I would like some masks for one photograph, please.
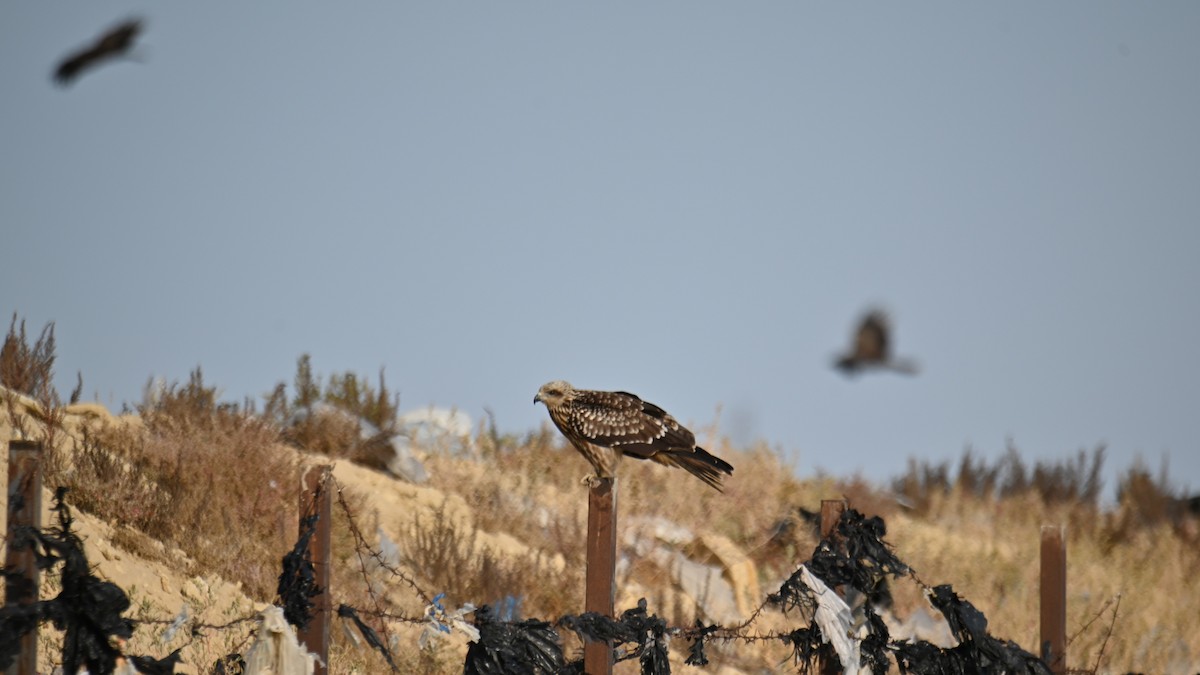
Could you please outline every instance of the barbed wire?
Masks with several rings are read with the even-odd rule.
[[[421,588],[411,576],[391,563],[381,551],[369,545],[357,524],[355,514],[345,499],[343,486],[331,477],[337,488],[335,493],[340,507],[347,521],[350,532],[355,544],[355,553],[359,561],[359,568],[369,596],[378,608],[380,603],[373,589],[364,558],[364,553],[382,569],[398,579],[414,592],[424,605],[432,604],[432,596]],[[397,617],[396,620],[419,622],[422,620],[409,617]]]
[[[442,603],[443,594],[431,594],[379,548],[369,544],[340,484],[329,478],[352,541],[369,608],[335,601],[349,595],[322,588],[339,618],[351,623],[394,671],[392,623],[426,627],[418,644],[423,648],[428,634],[461,632],[469,640],[464,673],[509,672],[484,668],[488,664],[548,673],[581,672],[582,664],[563,657],[561,629],[573,632],[585,641],[610,643],[617,661],[637,659],[646,675],[669,673],[668,645],[671,638],[689,641],[685,664],[707,665],[706,645],[714,641],[747,644],[777,642],[789,648],[797,668],[804,673],[816,659],[842,659],[844,665],[849,659],[832,645],[849,638],[866,666],[878,674],[886,671],[891,656],[905,672],[969,672],[968,666],[989,665],[1034,675],[1046,675],[1050,671],[1040,659],[1014,644],[988,635],[983,614],[948,585],[931,586],[898,557],[885,539],[884,521],[846,508],[829,536],[823,537],[810,557],[742,621],[733,625],[708,624],[698,619],[693,626],[674,626],[651,612],[645,600],[614,618],[593,613],[569,614],[553,619],[498,620],[488,605],[447,609]],[[887,593],[888,581],[905,577],[912,580],[946,619],[959,645],[945,649],[926,642],[893,640],[870,599]],[[242,650],[254,632],[245,627],[259,620],[258,611],[219,624],[177,617],[108,618],[107,629],[125,635],[121,626],[139,625],[187,629],[190,638],[165,658],[137,657],[144,662],[171,668],[171,659],[207,635],[234,630],[246,631],[235,647]],[[40,542],[47,560],[64,561],[82,555],[82,544],[71,530],[71,518],[61,488],[55,495],[59,526],[26,533],[22,541]],[[301,556],[284,565],[277,604],[299,606],[308,617],[315,609],[288,594],[311,592],[311,585],[284,585],[287,575],[308,575],[307,542],[316,524],[308,522],[289,556]],[[51,610],[18,616],[6,608],[0,611],[0,667],[15,655],[14,647],[33,621],[58,618]],[[852,637],[850,623],[823,622],[819,616],[837,588],[854,588],[864,599],[852,609],[859,616]],[[390,609],[376,586],[380,571],[396,581],[426,608],[421,617]],[[1096,667],[1115,628],[1120,600],[1117,595],[1071,637],[1072,641],[1088,629],[1115,603]],[[801,624],[790,630],[762,628],[759,623],[770,609],[786,616],[797,614]],[[64,587],[82,584],[91,573],[85,558],[60,572]],[[64,643],[63,665],[112,656],[74,653]],[[300,623],[305,617],[289,617]]]

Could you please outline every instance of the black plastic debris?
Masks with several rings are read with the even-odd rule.
[[[706,626],[701,620],[697,619],[695,628],[691,632],[693,636],[693,640],[689,648],[689,653],[685,661],[685,665],[700,666],[708,665],[709,661],[705,652],[705,647],[708,636],[717,631],[721,626],[716,625]]]
[[[587,612],[578,616],[566,615],[557,623],[576,632],[586,641],[597,642],[609,642],[615,650],[622,645],[631,645],[626,652],[617,656],[615,660],[619,662],[635,658],[639,660],[642,675],[669,675],[670,667],[668,656],[668,628],[665,620],[647,613],[647,601],[642,597],[636,607],[624,612],[618,621],[593,612]],[[580,662],[576,661],[567,667],[577,667]]]
[[[796,609],[808,625],[770,636],[789,645],[796,668],[805,673],[821,661],[839,660],[885,675],[894,659],[903,675],[971,675],[979,673],[1051,674],[1046,664],[1014,643],[990,636],[986,616],[946,585],[928,589],[930,602],[943,613],[959,644],[947,650],[925,642],[894,642],[874,608],[889,601],[888,579],[911,572],[883,540],[886,530],[883,521],[846,509],[832,536],[820,542],[810,559],[767,600],[787,612]],[[670,675],[668,640],[678,634],[689,639],[685,663],[696,666],[708,665],[706,646],[711,639],[759,640],[768,636],[746,634],[749,623],[733,628],[697,622],[691,631],[669,627],[665,620],[649,613],[645,599],[615,619],[591,612],[559,619],[555,624],[534,619],[514,621],[516,600],[498,611],[486,605],[475,611],[474,623],[480,636],[469,645],[464,665],[465,675],[555,674],[583,673],[583,660],[565,662],[557,626],[575,631],[584,641],[611,644],[615,661],[637,660],[643,675]],[[19,652],[20,638],[48,620],[64,631],[62,663],[66,672],[112,673],[120,656],[117,638],[130,638],[134,623],[122,616],[131,606],[120,587],[93,577],[60,490],[55,497],[58,526],[41,530],[25,527],[14,532],[10,545],[31,550],[40,569],[61,568],[62,591],[55,599],[0,608],[0,669],[11,665]],[[308,549],[317,520],[306,517],[303,530],[293,550],[284,558],[279,583],[280,604],[290,624],[303,627],[311,618],[318,589]],[[338,612],[397,671],[397,667],[384,639],[360,618],[357,609],[343,604]],[[144,656],[128,657],[137,670],[152,675],[173,674],[180,659],[179,650],[161,659]],[[32,586],[20,576],[9,570],[10,600],[32,592]],[[241,672],[245,663],[234,654],[211,671],[225,675]],[[821,628],[833,632],[836,649],[827,642]],[[851,608],[829,595],[831,588],[844,597]],[[831,610],[838,621],[830,623]]]
[[[798,567],[781,586],[778,591],[767,595],[767,604],[777,607],[786,614],[792,610],[799,609],[810,611],[816,607],[810,592],[801,579],[801,571]]]
[[[862,598],[855,611],[866,628],[857,637],[860,664],[876,675],[884,675],[891,667],[890,653],[894,653],[904,672],[950,674],[986,672],[988,664],[1003,663],[1011,669],[1024,662],[1018,657],[1001,656],[1006,653],[987,640],[986,621],[982,614],[943,587],[933,593],[934,603],[955,615],[947,617],[956,635],[969,635],[978,644],[988,644],[985,650],[963,648],[956,652],[947,652],[927,643],[892,643],[886,624],[874,610],[891,605],[890,579],[909,573],[909,567],[899,559],[885,541],[886,527],[881,518],[865,516],[853,509],[846,509],[840,518],[831,536],[822,540],[804,566],[830,588],[840,588],[848,597],[856,595]],[[824,641],[816,623],[791,632],[782,638],[792,647],[794,661],[805,669],[818,658],[836,659],[834,652]],[[767,601],[787,612],[797,608],[810,613],[816,608],[816,598],[803,580],[802,570],[798,569]],[[1022,665],[1016,672],[1030,672]]]
[[[869,605],[890,606],[892,602],[887,577],[897,577],[909,573],[909,567],[896,556],[883,538],[886,534],[886,525],[879,516],[867,517],[853,509],[845,509],[834,530],[835,536],[822,540],[807,565],[814,574],[832,588],[838,586],[847,585],[867,595]]]
[[[139,674],[146,675],[173,675],[175,672],[175,667],[181,660],[180,650],[178,649],[162,659],[157,660],[151,657],[143,656],[131,656],[130,660]]]
[[[287,622],[301,630],[307,627],[313,616],[314,603],[310,599],[323,591],[315,582],[315,573],[309,550],[309,542],[316,532],[317,515],[312,515],[303,519],[301,524],[303,529],[293,549],[284,556],[278,585],[277,594]]]
[[[352,621],[358,629],[369,646],[381,653],[393,671],[397,670],[392,654],[376,631],[364,623],[358,615],[356,609],[345,604],[341,604],[337,611],[338,616]]]
[[[851,507],[843,512],[837,524],[836,531],[845,540],[848,553],[852,559],[871,560],[881,568],[882,572],[895,575],[906,572],[908,568],[892,551],[889,545],[882,540],[886,533],[886,524],[880,516],[867,517]]]
[[[518,622],[501,621],[496,619],[493,609],[488,605],[484,605],[474,611],[474,625],[479,631],[479,639],[470,643],[464,665],[464,675],[517,675],[530,674],[541,675],[557,674],[563,672],[565,664],[559,635],[548,622],[531,619]]]
[[[805,674],[817,664],[845,659],[878,675],[888,673],[894,659],[903,674],[928,675],[968,675],[998,673],[1051,675],[1045,663],[1010,641],[998,640],[987,633],[987,618],[966,600],[958,597],[948,585],[929,589],[930,600],[945,616],[960,645],[946,650],[926,642],[894,642],[875,607],[890,605],[889,580],[912,572],[883,539],[887,531],[882,519],[847,509],[830,537],[820,542],[812,556],[766,600],[786,613],[795,610],[810,623],[774,637],[790,646],[794,665]],[[645,599],[615,620],[593,612],[563,616],[555,625],[576,632],[586,642],[611,644],[616,662],[637,659],[643,675],[669,675],[668,644],[670,635],[681,633],[690,639],[686,665],[707,666],[706,643],[716,635],[723,639],[762,639],[741,635],[741,629],[697,622],[693,630],[671,629],[664,620],[648,613]],[[516,623],[497,620],[493,609],[485,606],[475,613],[481,638],[469,648],[464,672],[468,675],[507,675],[511,673],[583,673],[582,658],[563,664],[556,634],[547,623],[533,620]],[[836,650],[824,636],[815,616],[830,609],[827,596],[817,596],[832,589],[849,600],[853,622],[839,628]],[[523,652],[531,640],[543,647],[540,653]],[[540,633],[545,637],[540,644],[534,637]]]
[[[931,602],[945,617],[952,633],[961,641],[970,640],[979,643],[987,639],[987,618],[968,601],[961,599],[953,590],[951,585],[945,584],[932,588],[928,595]]]
[[[7,670],[15,661],[20,652],[20,641],[23,636],[34,630],[42,619],[37,612],[31,608],[14,606],[7,606],[0,610],[0,669]]]
[[[976,673],[1001,673],[1039,675],[1051,675],[1051,670],[1042,660],[1010,641],[1002,641],[988,634],[986,617],[968,601],[959,597],[949,585],[940,585],[930,590],[929,597],[932,604],[945,616],[951,630],[960,644],[952,649],[942,649],[924,642],[894,644],[896,656],[901,672],[917,675],[970,675]]]
[[[638,606],[623,613],[621,621],[626,625],[635,638],[636,645],[634,652],[638,657],[642,675],[667,675],[671,672],[669,660],[667,628],[666,622],[655,615],[648,615],[646,599],[639,599]]]
[[[615,646],[630,640],[629,634],[621,624],[611,618],[595,612],[586,612],[577,616],[573,615],[565,615],[558,620],[557,625],[564,627],[575,632],[586,642],[609,642]]]
[[[785,635],[783,639],[792,649],[793,662],[800,665],[802,672],[807,672],[807,665],[815,663],[818,658],[830,659],[836,661],[837,657],[833,649],[824,639],[818,626],[814,623],[808,626],[797,629]]]
[[[77,672],[82,668],[95,675],[106,675],[113,672],[120,653],[113,643],[113,638],[129,639],[132,635],[133,623],[122,615],[131,605],[122,588],[93,576],[80,539],[72,530],[73,519],[65,502],[66,488],[59,488],[55,493],[53,511],[57,514],[58,525],[39,531],[34,528],[19,528],[9,545],[18,548],[32,547],[39,569],[48,570],[61,563],[61,592],[54,598],[23,606],[9,605],[0,610],[0,668],[11,666],[19,654],[21,637],[36,628],[41,621],[52,621],[55,627],[64,632],[62,662],[64,672]],[[13,579],[15,571],[5,570],[6,578]],[[162,672],[174,672],[172,667]]]
[[[875,675],[881,675],[889,670],[891,665],[888,655],[888,645],[890,634],[882,618],[881,618],[868,603],[865,608],[868,633],[863,639],[860,645],[861,664],[869,669]]]

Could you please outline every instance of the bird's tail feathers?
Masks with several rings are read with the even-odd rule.
[[[660,452],[658,456],[663,456],[666,463],[686,470],[718,491],[723,492],[722,483],[722,474],[731,475],[733,471],[732,465],[706,451],[702,448],[697,447],[693,449],[674,449],[664,452]]]

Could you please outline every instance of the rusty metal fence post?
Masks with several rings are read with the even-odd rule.
[[[42,448],[40,443],[21,441],[10,441],[8,445],[9,458],[7,516],[7,547],[5,561],[7,568],[20,573],[5,579],[6,604],[28,605],[38,601],[40,577],[31,543],[17,550],[12,544],[22,539],[15,534],[18,527],[41,528]],[[36,627],[21,638],[19,655],[14,663],[5,670],[6,675],[32,675],[36,673],[38,632]]]
[[[320,587],[320,593],[313,598],[314,614],[307,627],[299,632],[298,638],[308,651],[317,655],[319,660],[314,669],[314,675],[326,675],[328,668],[330,633],[332,610],[329,589],[331,562],[332,467],[327,465],[305,467],[301,471],[301,483],[299,500],[300,528],[303,534],[305,519],[313,515],[317,516],[315,534],[310,538],[308,552],[314,568],[315,583]]]
[[[843,499],[827,499],[821,501],[820,524],[821,538],[826,538],[830,536],[847,507],[847,501]]]
[[[1041,530],[1040,573],[1040,618],[1041,656],[1055,674],[1066,673],[1066,547],[1063,526],[1042,525]]]
[[[599,483],[589,490],[589,499],[585,601],[585,611],[594,612],[610,617],[614,615],[615,592],[616,526],[617,496],[613,478],[599,478]],[[584,650],[584,670],[587,675],[610,675],[613,668],[613,646],[606,642],[586,642]]]
[[[835,532],[836,527],[848,505],[846,499],[826,499],[821,501],[820,524],[820,530],[822,539],[830,538]],[[823,658],[819,660],[818,672],[824,675],[834,675],[842,672],[842,665],[838,658],[835,656],[831,658]],[[843,596],[843,590],[840,586],[834,589],[839,596]]]

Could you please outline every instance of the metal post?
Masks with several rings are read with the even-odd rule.
[[[599,478],[597,486],[590,488],[588,523],[585,610],[613,618],[615,597],[616,527],[617,496],[613,478]],[[613,646],[606,642],[586,642],[584,650],[584,668],[586,675],[611,675],[613,666]]]
[[[1044,526],[1041,530],[1040,575],[1040,611],[1041,657],[1055,674],[1066,673],[1066,547],[1063,526]]]
[[[822,539],[831,538],[836,532],[836,527],[848,505],[845,499],[827,499],[821,501],[821,513],[820,530]],[[822,675],[834,675],[842,672],[841,663],[837,655],[830,657],[823,657],[818,659],[818,672]],[[843,596],[843,590],[840,586],[833,589],[839,596]],[[832,653],[831,645],[823,647]],[[838,547],[843,547],[845,543],[839,542]]]
[[[6,604],[30,605],[38,600],[40,576],[31,542],[17,550],[12,544],[23,539],[16,533],[19,527],[41,528],[42,501],[41,444],[27,441],[10,441],[8,445],[9,457],[9,477],[7,511],[7,548],[5,562],[8,569],[19,572],[19,576],[11,576],[6,579]],[[6,669],[6,675],[32,675],[36,673],[38,632],[36,627],[20,638],[20,652],[15,662]]]
[[[847,507],[847,501],[843,499],[833,499],[831,500],[822,500],[821,505],[821,537],[826,538],[830,536]]]
[[[316,530],[309,542],[309,554],[313,564],[315,581],[322,591],[313,598],[314,615],[306,628],[299,632],[299,639],[309,652],[317,655],[319,660],[314,669],[314,675],[326,675],[328,670],[331,612],[331,604],[329,590],[331,563],[331,536],[332,490],[331,465],[322,465],[302,468],[299,506],[301,529],[306,517],[317,515]]]

